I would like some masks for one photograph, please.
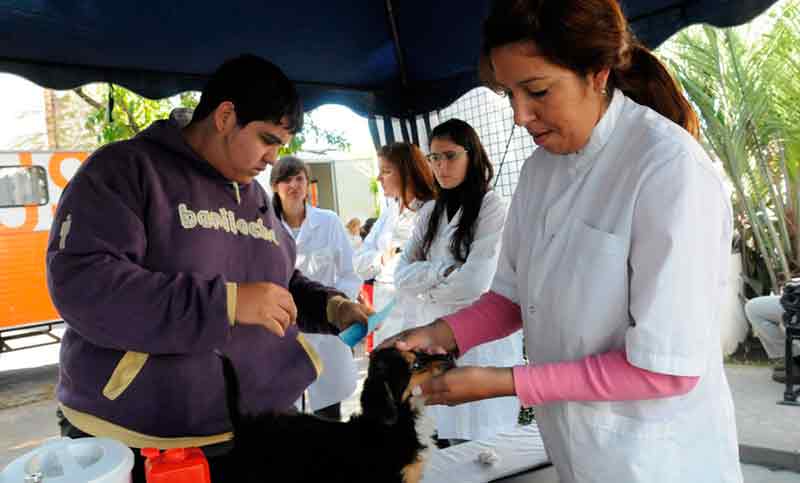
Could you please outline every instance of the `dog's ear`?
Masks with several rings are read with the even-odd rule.
[[[386,399],[386,403],[387,411],[383,419],[384,424],[391,425],[395,424],[398,419],[398,402],[396,398],[395,398],[389,385],[385,380],[384,384]]]
[[[372,360],[367,377],[364,382],[361,398],[362,413],[364,417],[375,419],[386,425],[391,425],[396,423],[398,419],[398,405],[399,401],[395,396],[389,384],[390,372],[386,362],[377,358]]]

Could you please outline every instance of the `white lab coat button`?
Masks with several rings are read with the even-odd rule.
[[[533,305],[529,305],[527,308],[529,314],[534,314],[536,310],[536,307]]]

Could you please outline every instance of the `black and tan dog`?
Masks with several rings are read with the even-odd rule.
[[[393,348],[373,352],[361,397],[362,412],[346,422],[331,421],[311,415],[271,413],[256,415],[239,415],[238,380],[230,361],[223,358],[229,405],[234,433],[234,448],[230,458],[234,474],[226,475],[226,480],[241,483],[359,483],[363,482],[398,483],[415,483],[420,480],[425,461],[424,451],[433,445],[431,438],[432,429],[422,429],[424,401],[411,394],[412,388],[454,366],[453,357],[412,352],[401,352]]]

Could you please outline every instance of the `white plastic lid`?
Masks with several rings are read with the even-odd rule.
[[[16,459],[0,473],[0,483],[130,483],[134,459],[133,451],[118,441],[106,438],[59,438],[48,442]]]

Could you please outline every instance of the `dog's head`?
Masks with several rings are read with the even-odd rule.
[[[433,355],[420,352],[406,351],[402,352],[395,348],[386,348],[374,352],[371,357],[367,377],[364,382],[361,398],[362,412],[365,417],[378,419],[387,424],[394,424],[397,420],[400,408],[408,402],[413,388],[422,384],[433,377],[440,375],[455,365],[453,356],[449,354],[443,355]]]

